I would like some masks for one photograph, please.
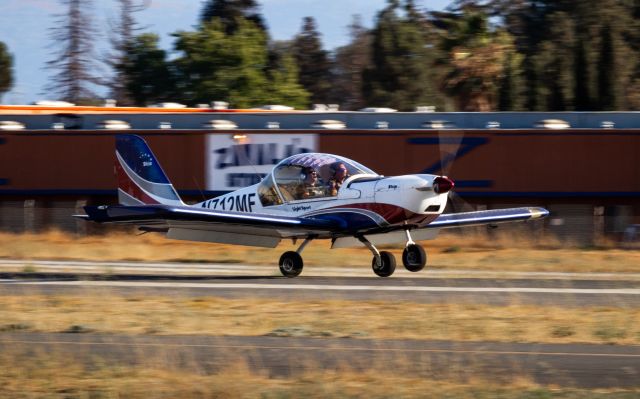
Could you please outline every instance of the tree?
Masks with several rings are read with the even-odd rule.
[[[239,20],[244,19],[252,22],[257,27],[266,33],[267,30],[265,22],[259,12],[259,6],[255,0],[207,0],[202,10],[200,17],[200,22],[204,24],[209,22],[215,18],[218,18],[222,24],[227,35],[232,34],[239,28]]]
[[[402,110],[413,110],[416,105],[439,105],[439,97],[434,85],[434,60],[437,53],[429,39],[430,28],[426,22],[416,17],[417,13],[412,7],[412,2],[404,1],[402,10],[400,0],[389,0],[387,7],[378,14],[372,34],[371,66],[364,71],[363,78],[364,82],[363,91],[365,101],[372,106],[381,106],[390,107]]]
[[[117,66],[119,75],[124,77],[124,90],[135,105],[143,106],[165,101],[171,100],[175,92],[176,83],[165,51],[158,47],[159,36],[149,33],[136,36],[128,42],[123,55],[123,62]]]
[[[575,66],[575,109],[578,111],[587,111],[591,109],[592,103],[592,94],[590,84],[590,78],[588,63],[588,51],[587,46],[589,45],[582,41],[581,41],[576,45]]]
[[[371,67],[371,34],[362,24],[360,16],[354,16],[351,24],[349,27],[351,42],[349,44],[339,48],[335,52],[335,58],[333,76],[334,83],[331,92],[331,102],[340,104],[341,109],[357,110],[366,106],[363,96],[363,74],[364,70]]]
[[[323,50],[319,32],[318,33],[315,21],[312,17],[304,17],[302,30],[295,38],[293,42],[293,50],[300,72],[300,83],[311,95],[311,101],[314,103],[327,103],[330,99],[330,93],[332,85],[331,66],[327,52]]]
[[[272,66],[267,71],[268,76],[272,90],[268,90],[266,103],[287,105],[296,108],[304,108],[308,107],[310,95],[299,83],[299,72],[293,56],[289,51],[284,53],[277,54]]]
[[[511,54],[515,52],[514,40],[506,31],[489,28],[488,17],[481,9],[468,6],[459,13],[455,12],[441,16],[440,25],[444,28],[443,39],[441,44],[445,57],[441,62],[449,68],[442,85],[444,90],[456,100],[457,109],[464,111],[491,111],[497,109],[499,104],[501,83],[507,85],[504,89],[510,92],[502,92],[505,102],[504,107],[514,107],[519,99],[515,98],[510,99],[511,104],[507,105],[507,96],[515,96],[519,89],[516,85],[519,72],[519,59]],[[509,74],[509,80],[505,81],[505,67]]]
[[[619,16],[620,10],[613,5],[608,8],[608,12],[602,14],[602,25],[597,35],[600,41],[597,56],[597,69],[596,84],[598,96],[597,109],[607,111],[628,109],[629,103],[624,89],[628,92],[630,86],[632,86],[633,74],[640,64],[637,60],[638,52],[633,47],[639,45],[635,41],[634,26],[635,22],[627,16]],[[628,56],[633,54],[637,56]]]
[[[634,83],[640,75],[637,61],[640,50],[640,24],[636,18],[640,13],[640,7],[638,1],[596,0],[573,1],[567,0],[493,0],[488,2],[498,12],[510,33],[516,37],[518,51],[524,55],[527,72],[528,102],[530,110],[566,110],[625,109],[632,98],[638,98],[633,92],[638,87]],[[611,54],[604,58],[603,52]],[[602,99],[603,94],[610,99]],[[502,10],[496,4],[504,6]],[[620,54],[628,55],[621,58]],[[611,77],[616,78],[608,82]]]
[[[185,89],[186,101],[194,103],[207,103],[213,100],[224,100],[238,107],[246,107],[264,104],[267,87],[267,80],[264,74],[267,60],[265,47],[266,39],[262,31],[246,20],[239,20],[238,29],[232,34],[226,34],[222,21],[214,18],[211,22],[205,23],[195,32],[181,32],[177,33],[176,50],[183,54],[175,61],[179,71],[180,87]]]
[[[134,14],[143,10],[146,8],[146,4],[137,2],[136,0],[117,0],[119,7],[119,18],[114,21],[110,21],[110,26],[112,34],[110,39],[112,50],[110,54],[106,57],[106,64],[112,68],[114,73],[107,85],[111,91],[110,96],[114,99],[121,105],[131,105],[132,101],[131,96],[127,92],[127,88],[131,82],[131,78],[125,74],[127,60],[126,57],[131,52],[135,35],[141,29],[135,19]]]
[[[253,107],[275,102],[280,103],[284,102],[297,105],[306,103],[306,94],[296,82],[296,69],[291,59],[286,57],[274,63],[273,69],[269,71],[269,61],[266,43],[267,39],[265,33],[248,20],[238,20],[238,27],[234,33],[228,35],[221,20],[215,18],[210,22],[202,24],[195,32],[177,32],[176,50],[181,54],[175,61],[176,70],[178,74],[178,86],[185,102],[194,103],[207,103],[213,100],[225,100],[237,108]],[[278,88],[274,82],[284,85]]]
[[[547,17],[549,24],[549,38],[538,44],[536,57],[539,62],[537,63],[540,89],[536,92],[540,95],[537,101],[540,110],[559,111],[568,111],[574,109],[574,97],[575,77],[573,73],[574,69],[575,28],[572,19],[566,12],[558,11]]]
[[[2,42],[0,42],[0,101],[3,94],[11,89],[13,82],[13,59],[12,55],[8,51],[7,46]]]
[[[55,26],[51,28],[52,45],[59,48],[54,51],[52,59],[46,64],[54,73],[47,87],[48,90],[63,100],[75,103],[82,103],[94,101],[96,96],[90,87],[101,82],[92,74],[95,69],[95,58],[93,50],[96,35],[90,16],[92,5],[91,0],[59,0],[67,9],[65,13],[57,15]]]
[[[508,51],[505,57],[502,76],[499,83],[498,104],[498,110],[503,111],[519,111],[523,109],[523,86],[522,55],[514,51]]]

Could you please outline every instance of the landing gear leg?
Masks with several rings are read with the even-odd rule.
[[[403,264],[406,269],[411,272],[417,272],[421,270],[425,267],[427,261],[427,257],[426,253],[422,247],[416,244],[412,239],[410,233],[408,229],[406,229],[405,232],[407,239],[407,243],[402,255]]]
[[[357,236],[358,240],[370,249],[374,256],[372,262],[372,268],[375,274],[381,277],[388,277],[392,275],[395,270],[396,264],[395,258],[392,253],[384,251],[379,252],[376,247],[372,244],[363,236]]]
[[[315,237],[309,236],[304,241],[298,248],[296,251],[288,251],[284,253],[281,257],[279,261],[279,267],[281,272],[285,277],[292,278],[298,276],[302,272],[303,266],[303,260],[300,254],[301,254],[304,249]]]

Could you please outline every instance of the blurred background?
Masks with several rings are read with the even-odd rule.
[[[640,369],[640,94],[640,2],[623,0],[537,1],[295,0],[0,0],[0,397],[270,397],[638,398]],[[329,152],[351,158],[386,176],[419,173],[448,175],[457,183],[446,212],[459,212],[519,206],[543,206],[551,212],[547,219],[533,223],[455,231],[425,243],[430,259],[423,274],[398,269],[392,279],[373,279],[370,254],[366,248],[327,251],[329,243],[313,241],[305,252],[305,270],[298,280],[282,280],[275,265],[280,250],[164,240],[158,235],[134,236],[132,231],[91,224],[72,218],[86,206],[118,203],[114,170],[114,136],[127,132],[146,139],[185,203],[193,203],[259,182],[279,160],[300,152]],[[387,250],[399,253],[403,246],[391,246]]]
[[[33,106],[0,105],[3,134],[0,138],[0,218],[3,230],[30,231],[55,227],[70,231],[84,230],[67,217],[86,204],[113,203],[115,191],[111,171],[112,134],[130,129],[148,138],[183,196],[194,201],[253,183],[289,151],[326,151],[354,158],[382,174],[431,173],[450,174],[458,183],[451,210],[484,209],[516,204],[546,205],[553,213],[545,228],[572,242],[591,243],[603,236],[634,242],[640,222],[640,176],[637,110],[639,27],[636,17],[640,8],[635,2],[489,1],[422,2],[405,0],[342,4],[330,1],[321,7],[311,2],[217,0],[184,2],[118,0],[97,3],[85,0],[34,0],[28,3],[8,1],[0,19],[0,97],[6,103],[28,103]],[[264,146],[277,148],[258,174],[250,165],[216,166],[225,155],[240,151],[255,164]],[[239,130],[242,141],[230,140]]]
[[[77,104],[103,104],[105,98],[116,100],[118,105],[148,105],[170,101],[194,106],[216,100],[228,102],[233,109],[278,104],[308,109],[314,104],[338,104],[341,110],[356,110],[366,107],[385,107],[412,112],[416,106],[431,106],[440,111],[632,111],[640,108],[638,54],[639,29],[637,19],[640,8],[634,1],[423,1],[409,0],[350,2],[327,1],[321,6],[313,1],[220,1],[114,0],[99,2],[87,0],[6,0],[0,20],[0,93],[5,103],[29,103],[39,100],[61,100]]]

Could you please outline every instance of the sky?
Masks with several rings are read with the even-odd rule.
[[[2,97],[2,104],[27,104],[39,100],[54,100],[43,90],[50,76],[45,64],[51,57],[53,43],[50,38],[50,29],[54,23],[53,15],[64,11],[61,0],[0,0],[0,40],[7,45],[14,58],[14,88]],[[348,27],[354,15],[359,14],[365,26],[373,26],[376,14],[385,6],[387,0],[261,0],[261,11],[266,20],[271,37],[276,40],[288,40],[300,31],[303,17],[311,16],[316,19],[325,49],[330,50],[348,43]],[[172,48],[173,40],[170,34],[182,30],[194,30],[204,0],[147,0],[149,7],[135,16],[146,31],[157,33],[161,38],[161,46],[168,51]],[[116,17],[116,0],[93,0],[95,11],[92,17],[94,26],[103,36],[96,45],[96,52],[106,53],[106,41],[109,19]],[[450,0],[419,0],[415,2],[420,8],[441,9],[449,4]]]

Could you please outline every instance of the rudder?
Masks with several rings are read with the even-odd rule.
[[[118,195],[119,203],[123,205],[162,204],[171,205],[184,205],[146,142],[140,137],[136,135],[117,135],[116,140],[116,158],[115,167],[118,184]]]

